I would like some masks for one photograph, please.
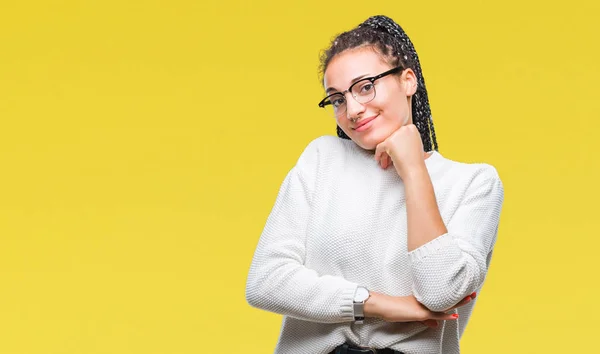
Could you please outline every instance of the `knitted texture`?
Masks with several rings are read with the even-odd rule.
[[[436,151],[425,161],[434,189],[441,215],[448,232],[412,251],[407,251],[407,214],[404,184],[393,167],[383,170],[373,158],[373,153],[362,149],[352,141],[324,135],[308,145],[284,180],[257,245],[247,278],[246,299],[251,306],[283,315],[282,326],[275,353],[288,354],[326,354],[342,343],[379,348],[390,347],[408,354],[439,353],[449,354],[460,353],[459,341],[469,318],[474,302],[453,311],[462,315],[458,321],[447,321],[434,330],[418,322],[390,323],[374,318],[367,318],[364,324],[354,324],[352,300],[357,286],[362,285],[371,290],[393,296],[414,295],[422,304],[435,311],[449,308],[474,291],[480,291],[485,279],[496,238],[503,197],[503,187],[495,168],[487,164],[469,164],[452,161]]]

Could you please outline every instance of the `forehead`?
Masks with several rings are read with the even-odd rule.
[[[362,76],[368,77],[376,75],[392,67],[376,52],[369,48],[360,48],[358,49],[348,50],[336,55],[330,62],[324,74],[324,86],[326,89],[331,87],[339,91],[347,89],[352,83],[353,79]]]

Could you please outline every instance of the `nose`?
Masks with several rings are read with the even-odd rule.
[[[346,111],[347,119],[350,119],[356,117],[360,114],[365,111],[365,105],[364,105],[360,103],[353,97],[351,93],[347,93],[346,98]]]

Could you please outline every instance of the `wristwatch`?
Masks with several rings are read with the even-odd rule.
[[[354,317],[355,323],[359,324],[363,323],[365,318],[364,313],[364,306],[365,302],[369,299],[370,293],[368,289],[362,286],[358,286],[355,292],[353,301]]]

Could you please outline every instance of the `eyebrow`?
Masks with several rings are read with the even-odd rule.
[[[369,76],[369,74],[364,74],[362,75],[357,77],[351,80],[351,85],[357,81],[361,79]],[[339,91],[332,87],[328,87],[325,92],[328,94],[333,91]]]

